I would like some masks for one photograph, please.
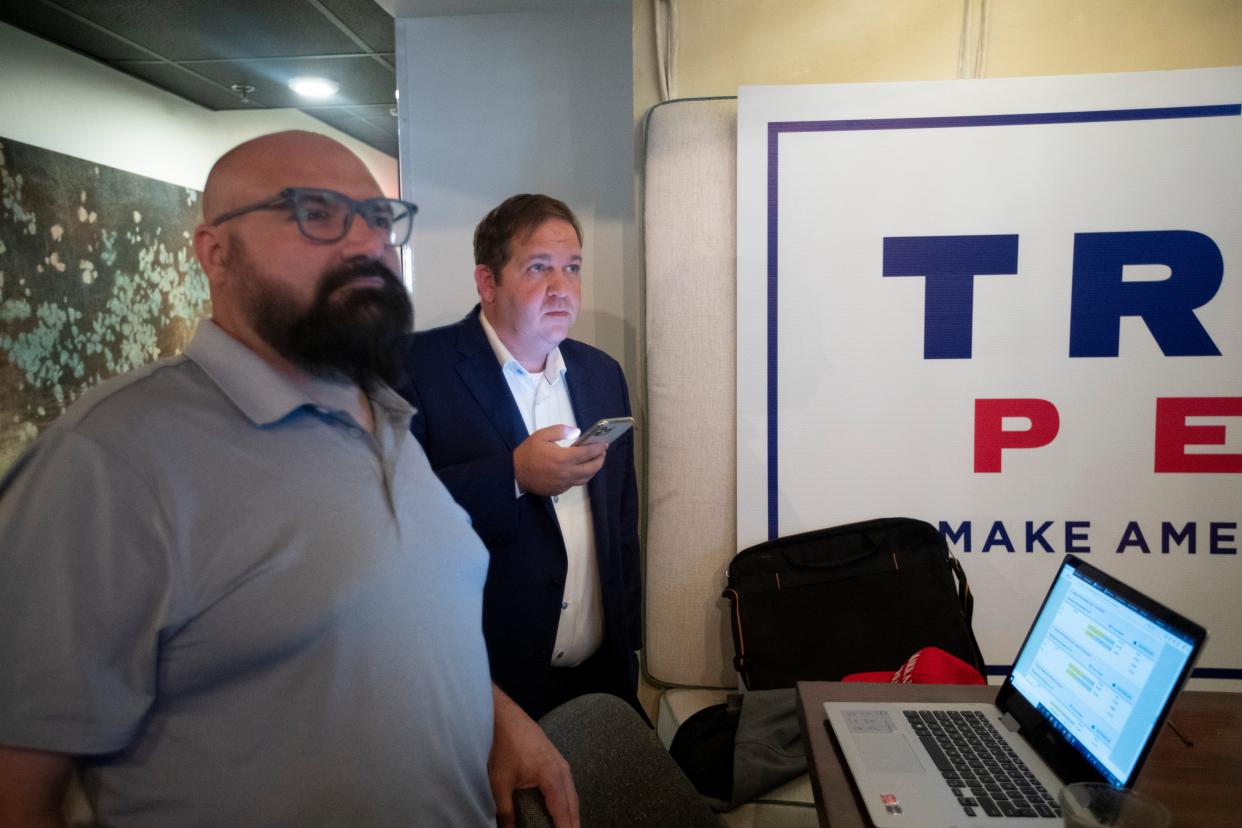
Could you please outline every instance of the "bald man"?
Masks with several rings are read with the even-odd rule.
[[[208,178],[193,245],[210,285],[213,317],[202,322],[185,353],[107,382],[88,393],[34,443],[0,482],[0,826],[57,825],[67,783],[76,766],[100,825],[472,825],[511,824],[514,788],[540,787],[559,825],[577,825],[577,800],[567,766],[534,723],[490,682],[481,622],[488,553],[408,432],[413,409],[389,388],[400,369],[398,341],[411,325],[410,300],[396,276],[396,249],[407,242],[414,205],[385,198],[360,160],[337,142],[313,133],[285,132],[250,140],[221,157]]]

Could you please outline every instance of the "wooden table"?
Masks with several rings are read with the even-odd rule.
[[[1135,789],[1164,803],[1172,813],[1174,825],[1195,828],[1242,825],[1239,809],[1242,805],[1242,693],[1182,692],[1169,718],[1194,746],[1187,746],[1166,725],[1139,774]],[[808,754],[808,763],[820,825],[835,828],[864,828],[871,823],[845,769],[842,755],[826,725],[822,703],[828,701],[892,701],[899,702],[948,701],[985,702],[994,700],[997,686],[898,685],[825,682],[800,682],[797,686],[799,717]]]

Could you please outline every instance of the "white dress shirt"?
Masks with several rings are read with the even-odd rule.
[[[575,486],[558,496],[551,497],[567,553],[567,569],[559,623],[551,662],[553,666],[570,667],[578,665],[597,650],[603,639],[603,613],[590,502],[585,486]],[[480,323],[502,369],[505,379],[524,421],[528,434],[545,427],[561,424],[577,427],[565,379],[567,369],[558,347],[548,355],[542,374],[531,374],[514,358],[497,334],[484,313],[480,311]],[[518,497],[524,496],[515,480],[515,492]],[[572,437],[560,442],[565,446],[572,442]]]

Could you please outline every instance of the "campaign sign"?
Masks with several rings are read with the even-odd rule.
[[[1196,677],[1242,679],[1242,531],[1242,69],[922,83],[742,88],[738,99],[738,547],[791,533],[879,516],[912,516],[937,525],[968,572],[977,599],[974,626],[994,673],[1010,663],[1063,555],[1078,555],[1210,628],[1209,641]]]

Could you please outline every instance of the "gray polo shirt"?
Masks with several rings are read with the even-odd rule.
[[[84,756],[83,780],[101,823],[111,825],[494,825],[486,767],[492,732],[491,688],[481,622],[487,552],[407,431],[412,408],[387,388],[373,395],[376,435],[367,434],[348,414],[319,407],[263,360],[206,320],[185,353],[109,382],[88,393],[36,441],[0,483],[0,743]]]

